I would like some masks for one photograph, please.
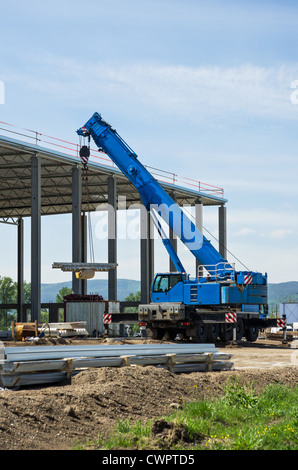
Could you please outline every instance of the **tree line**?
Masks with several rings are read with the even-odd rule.
[[[1,304],[17,304],[18,300],[18,283],[11,278],[6,276],[4,277],[0,276],[0,330],[5,330],[10,327],[12,321],[17,319],[17,310],[11,309],[9,311],[5,309],[1,309]],[[24,299],[24,304],[31,304],[31,283],[24,281],[23,285],[24,289],[23,293]],[[63,297],[72,293],[72,289],[67,287],[62,287],[56,295],[56,303],[63,303]],[[125,301],[136,301],[140,300],[141,295],[140,291],[135,293],[131,293],[126,297]],[[41,322],[43,323],[48,321],[48,312],[45,310],[41,310]],[[126,311],[131,312],[138,311],[133,307],[126,308]],[[63,314],[61,316],[59,311],[59,321],[63,321]]]
[[[6,276],[2,278],[0,275],[0,304],[17,304],[18,300],[18,283],[11,278]],[[0,330],[5,330],[10,327],[12,321],[17,319],[17,311],[12,309],[8,310],[0,308]],[[24,304],[31,304],[31,284],[25,281],[23,284],[23,299]],[[57,294],[56,298],[56,302],[59,303],[63,302],[63,297],[68,294],[72,293],[72,289],[66,288],[68,287],[63,287]],[[41,310],[41,322],[48,322],[48,312],[44,310]]]

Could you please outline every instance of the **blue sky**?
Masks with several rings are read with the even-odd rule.
[[[109,121],[136,152],[143,163],[224,188],[227,205],[228,227],[228,249],[250,268],[268,273],[269,282],[298,281],[297,140],[298,106],[293,81],[298,80],[297,29],[298,5],[295,1],[272,1],[128,0],[95,0],[15,1],[1,4],[0,53],[0,81],[5,85],[5,103],[0,105],[1,121],[77,142],[75,131],[97,110]],[[68,281],[68,275],[51,269],[52,262],[71,259],[71,229],[69,216],[42,219],[42,282]],[[16,277],[16,229],[1,224],[1,274]],[[118,242],[119,277],[139,278],[139,247],[136,240],[128,250],[128,243]],[[204,213],[204,226],[217,236],[217,208],[207,208]],[[25,277],[30,282],[30,223],[25,221],[26,266]],[[94,239],[97,261],[101,262],[106,255],[104,242]],[[157,257],[156,270],[165,269],[166,257],[163,252]],[[181,247],[181,255],[191,272],[194,262]]]

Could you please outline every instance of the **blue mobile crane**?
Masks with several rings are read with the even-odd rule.
[[[260,329],[276,325],[276,320],[268,318],[267,287],[267,274],[250,271],[236,271],[234,265],[225,260],[219,253],[156,180],[140,162],[137,155],[111,126],[97,112],[77,132],[78,136],[92,137],[98,148],[107,154],[134,186],[138,191],[143,204],[152,218],[177,271],[156,274],[153,280],[151,292],[151,303],[139,305],[138,318],[141,324],[146,324],[153,338],[162,339],[166,333],[171,340],[179,334],[198,342],[214,342],[218,337],[223,341],[245,337],[249,341],[256,341]],[[204,268],[204,273],[192,279],[185,271],[183,265],[170,241],[165,235],[160,222],[161,218],[171,228]]]

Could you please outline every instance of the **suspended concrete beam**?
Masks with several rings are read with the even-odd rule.
[[[114,263],[87,263],[81,262],[83,263],[76,262],[72,263],[62,262],[55,262],[52,264],[52,268],[61,269],[62,271],[69,272],[75,272],[86,269],[93,269],[91,270],[105,272],[116,268],[116,264]]]

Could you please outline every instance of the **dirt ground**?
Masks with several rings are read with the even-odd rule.
[[[244,383],[253,383],[257,392],[270,383],[278,382],[292,386],[298,383],[298,350],[296,345],[284,346],[279,342],[270,342],[261,340],[250,346],[244,342],[237,346],[218,347],[219,351],[224,351],[232,355],[230,361],[234,364],[232,370],[216,372],[199,372],[184,374],[174,374],[166,370],[151,366],[145,367],[102,368],[85,370],[73,377],[71,385],[42,386],[15,390],[0,390],[0,450],[71,450],[79,443],[86,442],[109,433],[120,419],[143,420],[158,418],[169,413],[184,401],[200,398],[214,397],[222,394],[228,376],[239,376]],[[10,347],[17,345],[9,342]],[[18,341],[18,347],[23,345]]]

